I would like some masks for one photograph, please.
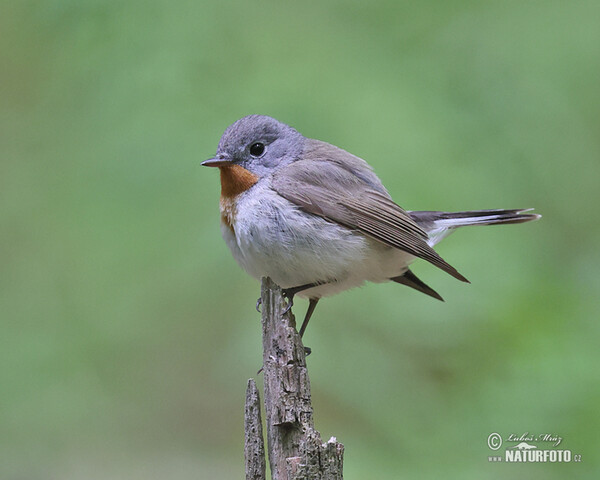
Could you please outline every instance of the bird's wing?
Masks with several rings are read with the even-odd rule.
[[[440,268],[461,281],[469,281],[443,259],[427,244],[427,235],[407,213],[384,193],[374,189],[342,163],[316,159],[298,160],[278,170],[272,176],[272,187],[277,193],[305,211],[363,233],[383,243],[407,252],[425,260]]]

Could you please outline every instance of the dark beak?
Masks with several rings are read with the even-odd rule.
[[[205,160],[201,164],[202,166],[215,167],[219,167],[231,165],[232,161],[231,159],[223,156],[213,158]]]

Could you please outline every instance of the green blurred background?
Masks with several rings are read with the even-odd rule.
[[[335,434],[346,446],[345,478],[598,478],[600,442],[599,268],[600,90],[600,4],[596,1],[285,2],[25,0],[2,2],[0,9],[1,168],[0,479],[239,479],[243,477],[243,406],[246,381],[262,363],[259,316],[253,309],[260,285],[239,269],[219,235],[218,172],[198,165],[213,154],[222,131],[233,121],[252,112],[272,115],[310,136],[334,143],[370,161],[398,203],[408,209],[536,208],[545,218],[528,225],[465,229],[446,240],[437,250],[473,282],[466,286],[421,261],[413,270],[447,299],[443,304],[397,284],[371,285],[322,301],[304,339],[314,352],[308,359],[317,427],[326,439]],[[487,437],[491,433],[556,433],[564,438],[562,446],[584,456],[581,464],[512,465],[488,463]],[[303,315],[306,302],[297,302],[296,315]]]

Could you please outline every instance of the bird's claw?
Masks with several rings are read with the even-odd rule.
[[[304,347],[305,357],[307,357],[311,354],[312,350],[310,347],[306,347],[306,346]]]
[[[291,294],[285,291],[282,291],[282,296],[287,299],[287,304],[285,308],[282,313],[284,315],[288,313],[291,309],[294,303],[293,302],[294,295],[292,292]]]
[[[282,294],[285,299],[287,299],[287,303],[285,308],[282,313],[283,313],[283,315],[287,314],[291,309],[293,305],[293,299],[294,295],[292,292],[291,294],[284,291]],[[261,313],[262,298],[261,297],[257,299],[256,303],[255,308],[258,313]]]

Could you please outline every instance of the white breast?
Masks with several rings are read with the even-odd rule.
[[[403,273],[414,257],[408,254],[384,245],[361,234],[317,216],[304,212],[269,188],[266,178],[238,197],[233,232],[226,224],[222,224],[222,234],[234,257],[244,270],[257,279],[268,275],[283,288],[287,288],[317,282],[329,283],[306,291],[299,295],[319,297],[333,294],[360,285],[365,281],[381,282]]]

